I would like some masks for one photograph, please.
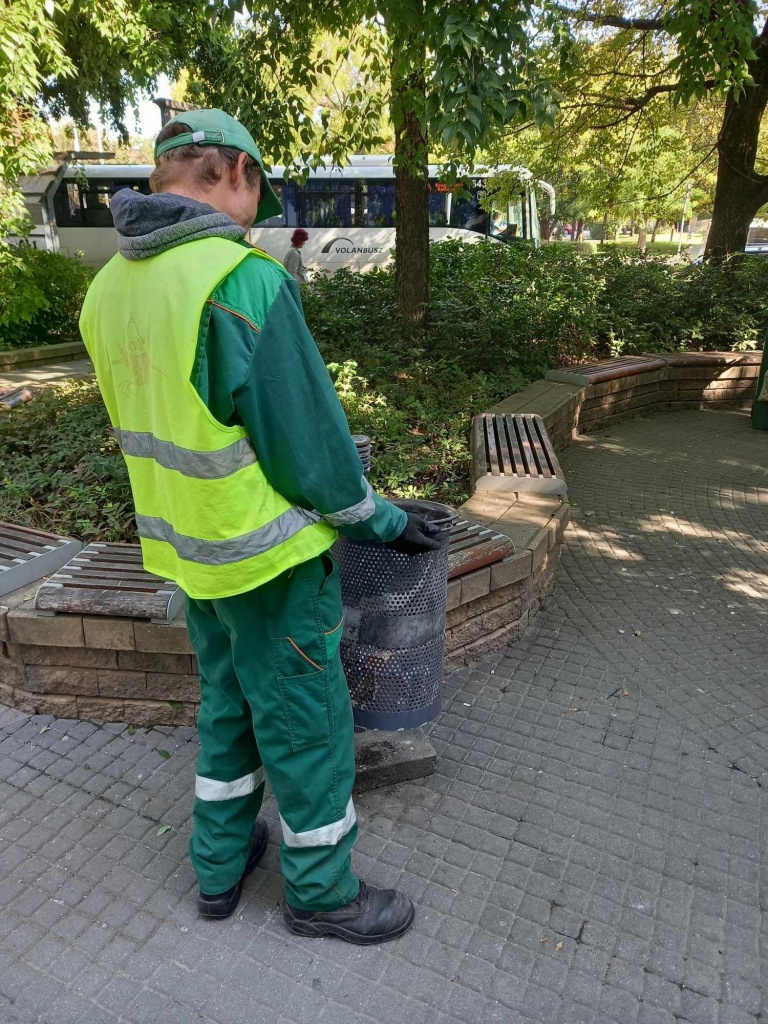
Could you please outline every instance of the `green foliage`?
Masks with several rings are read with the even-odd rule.
[[[18,187],[19,178],[47,166],[53,159],[52,139],[45,118],[71,115],[81,127],[89,123],[91,103],[98,105],[102,119],[126,137],[125,118],[127,107],[138,104],[140,89],[151,90],[159,73],[179,74],[197,37],[209,26],[209,19],[227,6],[225,0],[188,0],[186,4],[152,3],[142,0],[0,0],[0,237],[28,233],[30,225]]]
[[[431,247],[432,318],[417,347],[397,317],[393,269],[362,275],[344,269],[303,289],[306,318],[328,365],[353,432],[369,434],[374,442],[372,482],[387,496],[426,497],[459,504],[469,493],[469,419],[518,390],[554,364],[606,356],[669,350],[755,348],[768,328],[768,260],[744,257],[720,265],[675,263],[609,245],[594,255],[568,243],[556,243],[537,250],[525,244],[444,242]],[[107,434],[107,415],[94,383],[80,383],[52,389],[0,418],[0,518],[89,539],[135,540],[127,472],[114,440]]]
[[[117,445],[107,432],[108,418],[95,382],[73,383],[36,393],[35,401],[5,414],[0,422],[0,519],[89,540],[133,540],[135,532],[127,471]]]
[[[467,496],[470,457],[468,443],[470,417],[520,389],[527,381],[512,363],[490,369],[474,365],[468,350],[452,354],[447,339],[442,345],[437,328],[422,340],[422,347],[414,346],[406,326],[398,322],[392,269],[361,275],[342,269],[330,279],[321,279],[304,291],[303,300],[308,324],[329,367],[353,432],[367,434],[374,440],[373,483],[385,493],[405,497],[421,496],[459,503]],[[433,301],[438,309],[443,301],[450,301],[448,283],[434,279]]]
[[[79,340],[78,319],[84,296],[95,271],[76,260],[60,254],[31,248],[0,245],[0,351],[40,345]]]
[[[247,16],[231,25],[222,20],[200,40],[190,67],[190,95],[198,100],[223,105],[256,133],[273,163],[289,164],[296,158],[311,164],[324,154],[341,163],[349,153],[371,149],[379,132],[382,115],[387,109],[397,132],[407,116],[415,116],[435,147],[440,148],[454,174],[503,125],[524,116],[541,123],[551,123],[554,112],[549,82],[541,76],[530,26],[534,6],[531,0],[478,0],[470,5],[447,0],[430,4],[419,0],[351,0],[343,4],[330,4],[323,0],[285,0],[277,9],[270,3],[236,3]],[[335,110],[322,80],[341,66],[349,77],[344,111]],[[557,19],[547,7],[536,15],[537,33],[552,31]],[[336,53],[329,51],[328,39],[336,40]]]

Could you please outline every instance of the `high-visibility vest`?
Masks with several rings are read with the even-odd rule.
[[[191,383],[202,311],[206,300],[243,259],[272,258],[225,239],[213,237],[185,243],[146,260],[130,261],[118,254],[98,273],[87,294],[79,323],[114,430],[128,467],[145,569],[178,584],[191,598],[212,599],[244,593],[330,548],[336,537],[335,530],[318,515],[291,504],[268,482],[247,433],[241,426],[227,426],[216,420]]]

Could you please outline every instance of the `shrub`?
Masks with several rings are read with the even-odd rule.
[[[0,244],[0,351],[62,342],[79,341],[78,318],[86,290],[94,274],[93,270],[76,259],[53,253],[28,247],[13,247]]]
[[[431,253],[432,299],[429,330],[415,343],[397,319],[392,268],[363,275],[344,270],[303,290],[306,317],[329,368],[353,431],[370,435],[374,442],[372,481],[385,495],[427,498],[458,504],[467,497],[469,481],[469,427],[471,415],[493,406],[556,363],[624,353],[685,349],[754,347],[768,327],[768,260],[747,257],[720,266],[677,264],[612,247],[593,256],[566,242],[543,247],[447,242],[434,246]],[[91,540],[135,540],[135,531],[126,469],[115,442],[106,432],[107,416],[94,383],[73,383],[38,394],[35,401],[0,418],[0,518]],[[48,257],[38,253],[28,263],[39,269]]]
[[[115,440],[107,433],[108,417],[95,382],[73,382],[38,392],[34,401],[3,415],[0,422],[0,519],[91,541],[96,539],[114,541],[135,540],[135,527],[126,466]]]

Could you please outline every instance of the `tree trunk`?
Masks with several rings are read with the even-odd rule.
[[[607,228],[609,213],[607,209],[605,209],[602,225],[601,232],[600,245],[604,244],[606,239]]]
[[[647,247],[647,222],[643,221],[639,226],[638,239],[638,249],[640,253],[645,254]]]
[[[392,65],[392,119],[395,130],[395,191],[396,225],[395,264],[397,309],[404,320],[411,323],[416,334],[425,326],[429,293],[428,142],[423,117],[426,86],[423,70],[407,70],[414,54],[406,52],[413,42],[405,37],[394,41],[395,53]]]
[[[707,257],[720,258],[730,253],[743,251],[747,241],[749,226],[760,207],[768,201],[768,175],[756,174],[755,167],[761,120],[768,101],[768,83],[747,87],[745,93],[736,100],[731,94],[726,101],[724,119],[718,142],[719,161],[712,220],[705,251]],[[768,65],[767,52],[761,61],[751,63]],[[768,66],[762,72],[768,79]]]
[[[656,243],[658,230],[663,226],[663,221],[657,219],[655,220],[651,238],[651,244]]]
[[[556,223],[556,219],[551,219],[547,217],[539,217],[540,233],[540,237],[542,241],[550,241]]]
[[[584,225],[585,226],[583,219],[578,219],[576,222],[575,240],[578,242],[583,242]]]

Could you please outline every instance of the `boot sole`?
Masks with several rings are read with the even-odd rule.
[[[336,937],[356,945],[368,945],[379,944],[399,938],[409,930],[415,918],[415,907],[406,922],[397,930],[376,935],[361,935],[346,929],[342,925],[324,924],[314,924],[307,922],[289,920],[284,918],[285,924],[289,931],[296,935],[309,938]]]

